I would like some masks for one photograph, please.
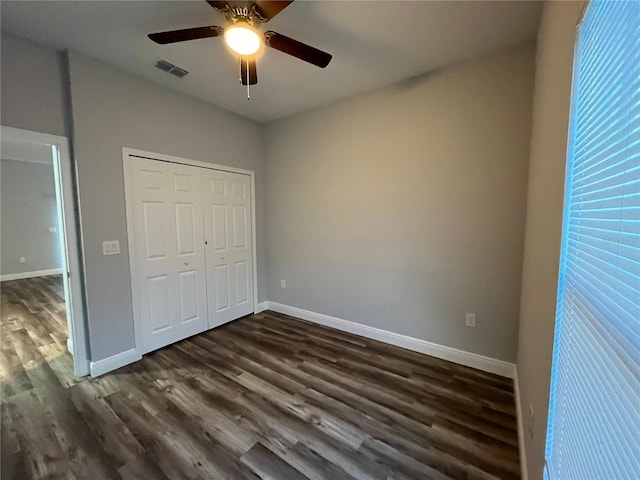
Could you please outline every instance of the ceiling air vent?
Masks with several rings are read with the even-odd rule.
[[[189,72],[171,63],[164,60],[160,60],[154,65],[159,69],[169,73],[179,78],[181,78],[188,74]]]

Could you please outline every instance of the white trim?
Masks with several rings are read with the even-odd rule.
[[[509,378],[514,378],[514,364],[497,359],[445,346],[423,340],[368,326],[323,314],[318,313],[269,301],[268,309],[330,327],[421,353],[445,360]]]
[[[123,171],[125,192],[125,206],[127,226],[127,246],[129,258],[130,285],[132,296],[132,315],[134,326],[134,350],[140,355],[142,355],[142,340],[139,325],[139,305],[140,303],[136,280],[137,276],[135,267],[136,263],[136,255],[135,248],[131,248],[135,243],[135,239],[133,223],[134,212],[131,203],[131,194],[133,187],[131,180],[132,175],[129,173],[130,169],[130,158],[128,149],[123,148]]]
[[[133,348],[98,361],[94,361],[90,362],[90,371],[92,377],[96,377],[112,371],[132,363],[138,361],[143,357]]]
[[[51,144],[40,141],[26,141],[13,137],[2,139],[2,161],[13,161],[45,165],[52,165],[54,159],[51,153]]]
[[[256,217],[256,213],[255,176],[254,172],[250,172],[250,182],[251,206],[252,236],[252,257],[253,289],[254,313],[257,313],[258,308],[258,286],[257,263],[257,240]]]
[[[520,459],[521,475],[521,480],[528,480],[528,473],[525,443],[525,436],[523,414],[520,389],[518,375],[517,366],[514,366],[514,391],[518,437],[518,443]]]
[[[80,209],[76,181],[76,171],[71,159],[69,141],[66,137],[58,136],[10,127],[2,126],[0,132],[3,139],[9,139],[16,142],[32,143],[51,146],[54,171],[58,212],[60,219],[60,243],[63,265],[62,269],[68,329],[74,348],[73,363],[75,376],[84,376],[89,374],[87,321],[85,309],[85,294],[82,265],[81,236],[81,226],[79,216]]]
[[[69,336],[66,343],[67,345],[67,349],[70,354],[73,355],[73,345],[71,337]]]
[[[55,268],[53,269],[42,270],[10,274],[0,275],[0,281],[6,281],[47,276],[52,275],[58,275],[63,273],[62,268]]]
[[[17,158],[13,158],[9,156],[4,156],[4,153],[0,161],[5,161],[20,162],[33,164],[46,165],[52,166],[52,161],[45,161],[34,159],[28,158],[30,159],[22,158],[24,159]]]
[[[134,242],[133,208],[129,200],[132,192],[131,178],[132,162],[133,158],[142,158],[223,171],[247,175],[250,177],[250,187],[252,218],[252,249],[254,313],[258,311],[257,249],[256,208],[255,181],[255,175],[254,171],[167,155],[124,147],[122,151],[123,169],[125,189],[125,204],[127,223],[127,237],[129,257],[130,278],[133,306],[134,332],[135,349],[141,355],[142,340],[138,321],[139,297],[135,280],[137,276],[135,268],[136,264]]]
[[[257,305],[255,313],[260,313],[269,309],[268,305],[270,303],[267,301],[263,301],[265,302],[259,302]]]
[[[238,173],[252,176],[254,175],[254,171],[207,162],[200,161],[145,151],[125,147],[122,149],[123,159],[129,156],[145,158],[152,160],[156,160],[185,165],[195,166],[204,168],[224,171],[234,173]]]

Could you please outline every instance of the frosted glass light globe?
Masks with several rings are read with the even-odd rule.
[[[250,25],[244,22],[237,22],[225,28],[224,35],[225,41],[230,48],[237,53],[244,56],[248,56],[252,55],[258,51],[261,45],[261,37]]]

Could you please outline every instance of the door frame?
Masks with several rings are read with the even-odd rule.
[[[253,313],[258,312],[257,268],[256,217],[255,174],[254,170],[249,170],[179,157],[123,147],[122,152],[125,193],[125,202],[127,225],[127,240],[129,257],[130,279],[133,309],[135,348],[137,354],[142,356],[142,333],[139,327],[139,318],[140,298],[136,281],[137,275],[134,230],[134,222],[133,207],[131,203],[133,185],[131,184],[133,168],[136,158],[140,158],[203,168],[247,175],[250,177],[251,206],[251,218],[252,232],[251,236],[252,246],[252,275],[254,296],[253,301]]]
[[[2,138],[27,143],[33,143],[52,146],[52,151],[56,199],[56,208],[60,223],[60,232],[59,239],[61,254],[63,277],[68,280],[69,290],[67,288],[67,281],[63,281],[65,293],[66,311],[69,333],[67,348],[72,354],[75,375],[79,377],[89,375],[89,360],[84,275],[81,246],[81,225],[79,217],[79,206],[75,164],[71,159],[69,138],[6,126],[0,126]]]

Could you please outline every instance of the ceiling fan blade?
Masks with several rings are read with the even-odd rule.
[[[221,11],[223,11],[227,9],[227,2],[223,1],[215,0],[206,0],[209,5]]]
[[[247,61],[247,57],[241,57],[241,79],[242,85],[247,85],[247,66],[249,75],[248,82],[249,85],[253,85],[257,84],[257,71],[255,58],[249,58]]]
[[[216,26],[206,26],[204,27],[198,27],[180,30],[154,33],[147,35],[151,40],[162,45],[167,44],[192,40],[211,37],[215,37],[223,34],[224,30],[223,28]]]
[[[267,31],[264,35],[265,44],[270,47],[278,50],[315,65],[321,68],[325,68],[331,61],[332,55],[281,34],[271,31]]]
[[[256,0],[254,3],[255,10],[264,20],[265,23],[270,20],[274,17],[293,2],[295,0]]]

